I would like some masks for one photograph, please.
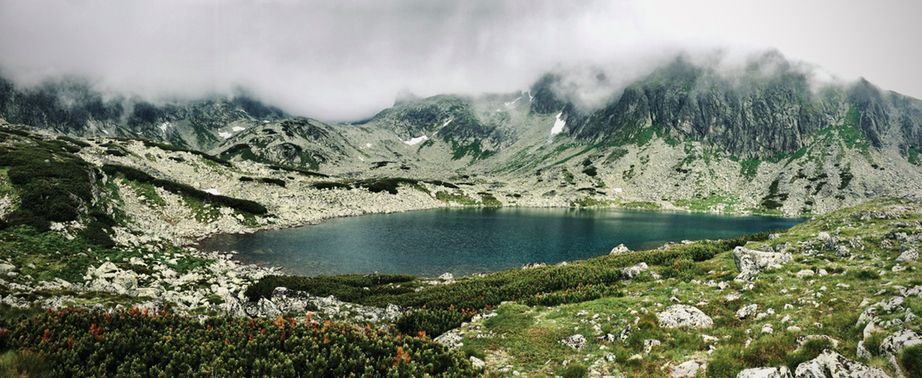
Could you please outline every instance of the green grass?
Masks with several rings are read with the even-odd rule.
[[[908,157],[907,155],[908,161],[912,164],[918,165],[922,164],[922,159],[920,159],[920,148],[916,146],[912,145],[908,147]]]
[[[436,199],[448,203],[455,203],[466,206],[475,206],[479,205],[478,201],[468,196],[462,192],[456,193],[450,193],[446,191],[437,191],[435,194]]]
[[[145,182],[141,182],[125,179],[122,175],[122,182],[133,190],[137,195],[143,199],[146,205],[154,207],[161,207],[167,205],[163,199],[157,192],[154,185]]]
[[[662,208],[658,203],[645,201],[633,201],[631,202],[623,202],[618,204],[619,207],[631,209],[652,210],[656,210]]]

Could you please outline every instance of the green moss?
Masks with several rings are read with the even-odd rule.
[[[631,209],[654,210],[660,209],[662,207],[658,203],[645,201],[634,201],[630,202],[624,202],[619,204],[620,207]]]
[[[121,176],[123,183],[131,188],[137,195],[141,197],[148,206],[165,206],[166,204],[162,197],[157,192],[154,185],[145,182],[141,182],[125,179]]]

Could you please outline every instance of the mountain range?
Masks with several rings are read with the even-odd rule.
[[[767,53],[731,72],[681,56],[621,89],[613,90],[601,106],[586,107],[562,94],[566,72],[552,72],[541,77],[529,89],[512,93],[471,96],[451,95],[402,99],[365,121],[337,123],[292,115],[245,95],[155,103],[136,98],[106,96],[79,79],[62,80],[24,89],[0,79],[0,116],[11,122],[74,136],[146,139],[209,153],[228,160],[245,160],[308,169],[346,178],[381,177],[482,181],[514,191],[529,191],[549,198],[586,193],[594,204],[607,201],[648,203],[656,207],[682,207],[707,211],[781,213],[791,215],[826,211],[879,196],[905,196],[922,192],[922,174],[919,153],[922,148],[922,101],[878,88],[864,79],[849,83],[824,83],[815,81],[810,71],[775,53]],[[600,72],[598,81],[608,80]]]

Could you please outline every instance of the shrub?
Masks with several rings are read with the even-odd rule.
[[[313,183],[311,187],[322,190],[343,189],[352,189],[352,186],[348,184],[328,181]]]
[[[259,181],[268,184],[284,187],[286,186],[286,182],[284,180],[272,178],[260,178]]]
[[[461,323],[470,318],[453,309],[418,309],[405,314],[398,318],[395,325],[399,331],[409,335],[416,335],[421,331],[430,336],[435,337],[459,326]]]
[[[327,323],[321,324],[288,318],[266,319],[212,318],[201,323],[194,318],[176,316],[166,312],[150,313],[134,310],[109,313],[72,309],[36,315],[14,324],[4,324],[7,331],[0,335],[0,348],[40,350],[52,376],[279,376],[283,377],[386,376],[472,376],[476,373],[464,356],[423,338],[397,336],[380,330]]]
[[[268,213],[268,210],[262,205],[254,201],[239,199],[220,195],[216,195],[202,191],[188,185],[162,179],[156,178],[142,171],[135,168],[120,165],[106,164],[102,168],[105,173],[111,176],[120,174],[128,179],[144,183],[148,183],[162,188],[173,193],[187,196],[221,206],[225,206],[256,215],[263,215]]]
[[[922,378],[922,344],[916,344],[902,350],[899,357],[899,360],[908,378]]]

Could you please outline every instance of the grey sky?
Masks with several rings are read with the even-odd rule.
[[[68,0],[0,0],[0,71],[24,86],[61,75],[85,76],[106,91],[156,98],[170,96],[191,97],[243,88],[294,113],[335,120],[361,118],[391,104],[396,94],[404,89],[416,94],[502,92],[526,88],[542,73],[555,68],[589,65],[603,66],[615,83],[627,82],[681,50],[697,52],[720,48],[736,56],[775,47],[790,58],[806,61],[848,81],[861,75],[885,88],[922,98],[922,22],[922,0],[839,1],[835,0],[717,1],[658,0],[630,1],[517,1],[475,0],[451,2],[430,0],[368,1],[234,0],[152,0],[148,1]],[[590,97],[599,88],[587,88]]]

